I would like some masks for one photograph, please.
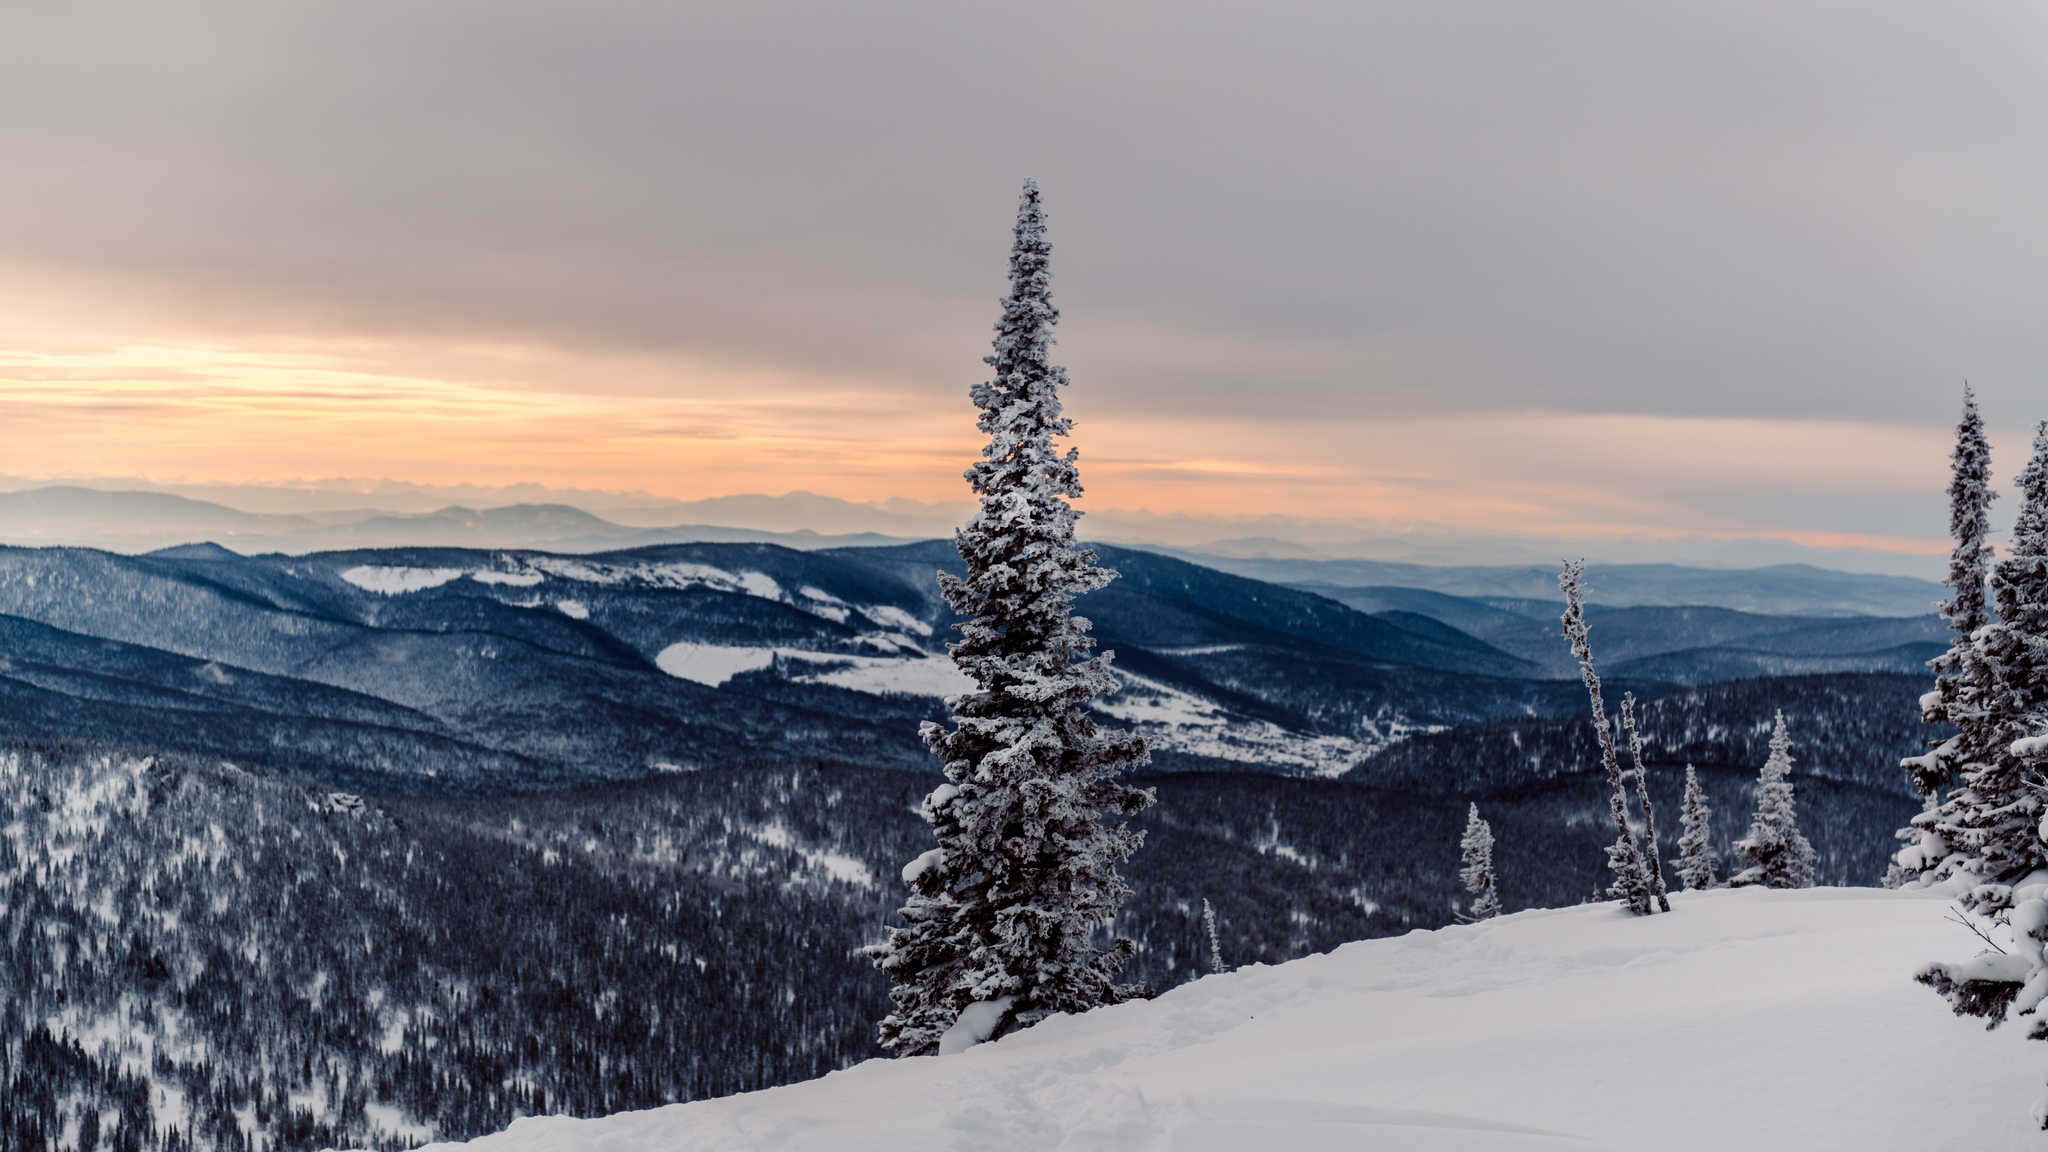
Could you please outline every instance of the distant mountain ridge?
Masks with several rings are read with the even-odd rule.
[[[1909,577],[1846,573],[1800,564],[1726,570],[1683,567],[1669,564],[1613,564],[1588,567],[1589,601],[1606,607],[1709,606],[1761,614],[1805,616],[1924,616],[1946,595],[1942,585]],[[1380,561],[1238,558],[1162,549],[1165,553],[1255,579],[1310,588],[1337,597],[1336,589],[1381,589],[1392,586],[1480,600],[1529,600],[1562,605],[1557,566],[1441,567]]]
[[[351,548],[422,547],[544,548],[562,552],[587,552],[670,543],[776,543],[797,549],[893,544],[913,538],[865,532],[826,536],[807,529],[776,531],[686,523],[654,528],[623,525],[567,504],[519,504],[481,509],[452,505],[421,513],[396,513],[370,508],[299,513],[248,513],[220,504],[162,492],[107,491],[71,485],[0,494],[0,539],[12,544],[91,547],[126,553],[148,552],[190,543],[215,543],[244,555],[275,551],[297,554]]]
[[[961,564],[948,542],[800,552],[767,544],[681,544],[577,555],[521,550],[410,548],[244,557],[214,545],[185,545],[138,557],[71,548],[0,548],[0,735],[118,740],[240,756],[366,791],[498,791],[739,763],[807,747],[849,762],[932,770],[917,725],[945,715],[942,698],[968,685],[942,652],[953,616],[938,595],[934,572]],[[1543,678],[1533,663],[1431,621],[1387,622],[1324,598],[1145,552],[1102,547],[1102,558],[1124,577],[1077,603],[1106,649],[1114,650],[1124,690],[1097,703],[1105,722],[1135,726],[1153,738],[1156,766],[1332,775],[1412,729],[1572,708],[1577,686]]]
[[[851,544],[947,538],[975,509],[969,500],[925,502],[897,497],[862,502],[802,491],[729,495],[693,500],[522,483],[500,486],[467,484],[435,485],[366,479],[254,483],[167,483],[99,478],[58,483],[0,475],[0,543],[90,546],[130,552],[207,539],[218,528],[238,534],[235,550],[303,552],[351,547],[421,544],[585,551],[646,544],[707,540],[768,542],[811,548],[820,536]],[[1723,571],[1793,563],[1930,577],[1938,575],[1941,563],[1931,555],[1812,548],[1777,539],[1557,537],[1423,523],[1269,515],[1172,514],[1090,507],[1078,527],[1083,540],[1220,559],[1395,562],[1420,568],[1525,563],[1547,568],[1555,555],[1589,556],[1598,568],[1664,562]],[[553,528],[517,536],[444,533],[438,536],[327,536],[323,528],[381,518],[401,521],[531,506],[572,508],[607,523],[589,535],[565,535]],[[11,498],[62,492],[70,496],[36,503]],[[162,502],[168,496],[210,506],[199,510]],[[1411,583],[1399,578],[1364,583]]]

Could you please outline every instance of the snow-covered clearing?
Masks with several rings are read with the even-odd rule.
[[[532,1118],[466,1146],[478,1152],[636,1152],[687,1147],[694,1152],[920,1152],[940,1149],[1351,1152],[1598,1150],[1867,1149],[2039,1147],[2027,1113],[2048,1072],[2048,1044],[2023,1041],[2018,1024],[1987,1034],[1980,1021],[1957,1018],[1910,974],[1927,959],[1969,957],[1981,945],[1944,916],[1942,897],[1870,889],[1742,890],[1674,894],[1674,913],[1636,920],[1607,905],[1524,912],[1485,923],[1350,944],[1329,954],[1202,979],[1155,999],[1060,1019],[953,1056],[876,1061],[798,1085],[593,1120]]]
[[[1151,748],[1261,765],[1270,769],[1326,777],[1340,776],[1367,755],[1393,738],[1361,739],[1350,736],[1293,732],[1269,721],[1235,716],[1211,700],[1164,683],[1119,669],[1119,692],[1094,700],[1093,709],[1129,723],[1145,735]]]
[[[684,642],[668,646],[658,653],[655,662],[660,671],[672,676],[715,687],[742,673],[766,668],[774,661],[775,649],[768,648],[713,645]]]
[[[357,566],[339,573],[341,579],[362,589],[384,595],[395,595],[437,587],[465,575],[464,570],[458,569],[380,566]]]
[[[791,653],[802,658],[831,660],[833,666],[824,670],[794,677],[798,682],[824,684],[870,693],[891,693],[945,697],[973,691],[976,684],[946,656],[927,656],[911,659],[893,659],[869,657],[841,657],[810,653]]]
[[[792,674],[789,679],[799,683],[824,684],[870,693],[896,693],[945,697],[974,689],[974,683],[945,656],[898,658],[869,657],[786,648],[727,646],[683,642],[668,646],[656,655],[656,666],[669,675],[716,687],[738,674],[767,668],[776,660],[824,665],[820,670]]]

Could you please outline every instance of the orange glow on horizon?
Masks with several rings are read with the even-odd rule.
[[[326,337],[203,339],[159,327],[150,339],[117,340],[12,312],[0,333],[0,400],[11,421],[9,474],[22,478],[145,477],[158,482],[249,483],[332,476],[378,477],[423,484],[541,484],[688,499],[808,490],[859,502],[899,496],[930,503],[968,499],[961,473],[982,444],[964,389],[667,358],[607,356],[516,345]],[[1125,412],[1084,384],[1068,396],[1088,494],[1083,509],[1143,509],[1157,515],[1415,523],[1517,535],[1770,538],[1811,546],[1935,556],[1947,543],[1930,535],[1832,531],[1701,509],[1694,492],[1937,492],[1946,481],[1944,432],[1864,423],[1497,411],[1373,421],[1233,418]]]

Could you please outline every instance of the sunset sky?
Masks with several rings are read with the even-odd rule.
[[[976,440],[965,388],[980,377],[1021,178],[1039,179],[1050,211],[1060,344],[1091,506],[1165,512],[1429,521],[1482,531],[1759,537],[1921,554],[1943,548],[1946,456],[1965,378],[1978,390],[2006,486],[2048,398],[2048,10],[2037,4],[1805,3],[858,4],[413,2],[114,4],[83,0],[0,12],[0,379],[9,475],[243,482],[336,476],[634,490],[683,499],[800,489],[857,499],[957,500]]]

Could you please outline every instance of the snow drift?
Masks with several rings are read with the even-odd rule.
[[[1501,1150],[1994,1148],[2037,1146],[2027,1107],[2048,1071],[2048,1052],[2013,1027],[1987,1034],[1979,1021],[1957,1018],[1911,976],[1925,961],[1975,952],[1982,945],[1944,917],[1945,900],[1923,893],[1828,889],[1673,892],[1673,913],[1636,918],[1610,904],[1524,912],[1485,922],[1349,944],[1331,953],[1204,978],[1157,998],[1062,1018],[952,1056],[873,1061],[802,1084],[599,1119],[531,1118],[465,1146],[479,1152],[627,1152],[679,1148],[757,1152],[1110,1149],[1153,1152]]]

